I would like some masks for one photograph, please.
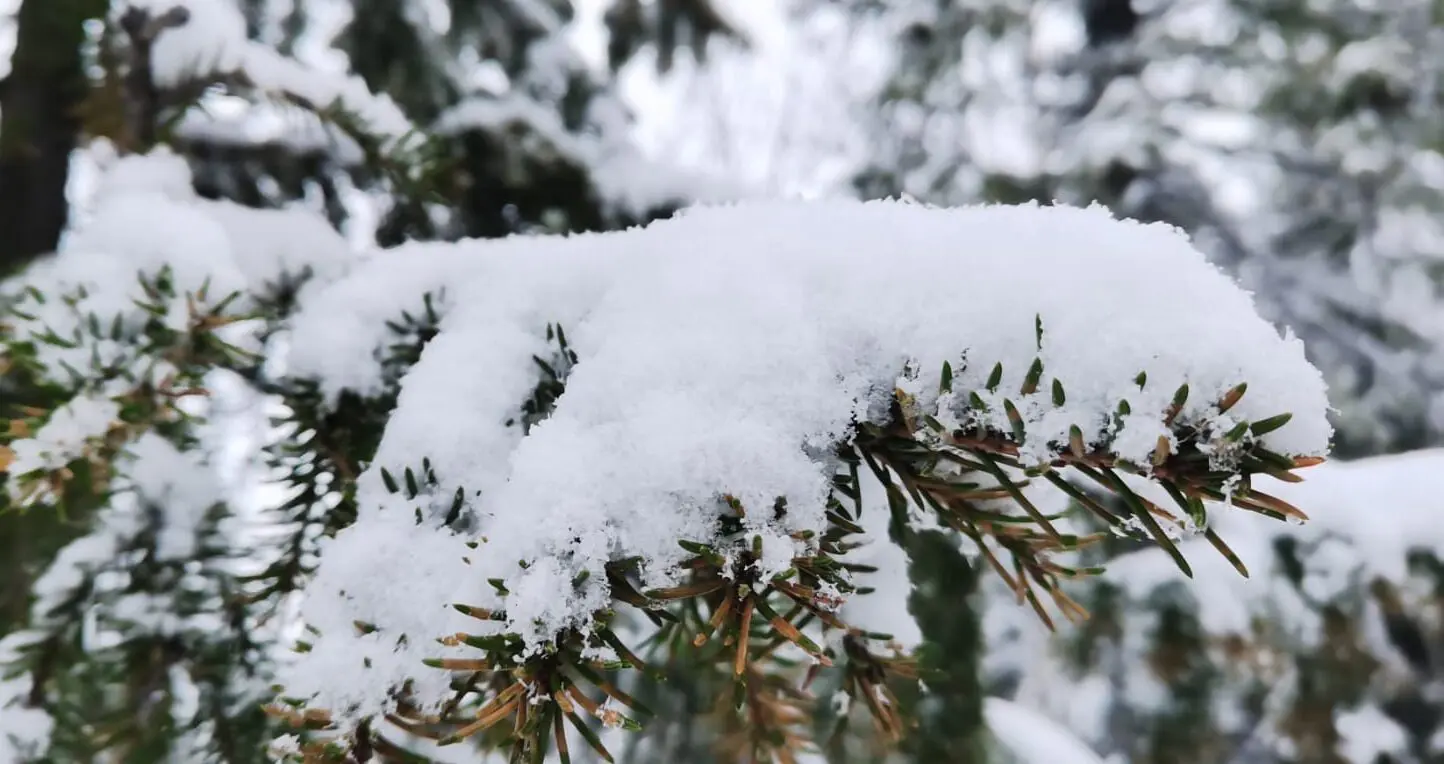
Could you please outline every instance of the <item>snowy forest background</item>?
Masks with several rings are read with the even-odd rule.
[[[1334,435],[1331,461],[1272,491],[1312,518],[1301,525],[1234,511],[1209,518],[1249,577],[1200,537],[1176,540],[1195,573],[1185,578],[1167,545],[1119,534],[1075,553],[1077,567],[1107,572],[1061,585],[1088,619],[1047,618],[955,546],[912,555],[903,580],[947,582],[881,613],[899,640],[920,647],[930,695],[899,686],[893,700],[922,718],[899,743],[824,671],[799,709],[816,749],[797,756],[786,742],[743,742],[723,686],[694,664],[667,664],[668,680],[627,686],[652,713],[641,736],[607,728],[596,741],[621,761],[982,761],[1136,764],[1438,764],[1444,761],[1444,244],[1444,3],[1431,0],[20,0],[0,0],[0,306],[0,594],[0,762],[250,762],[321,753],[272,743],[319,719],[268,711],[277,663],[310,638],[296,617],[319,545],[355,519],[354,473],[372,459],[400,377],[435,333],[453,270],[390,264],[369,285],[307,304],[304,279],[323,279],[377,248],[420,254],[466,239],[628,229],[697,203],[774,199],[903,198],[930,205],[1098,201],[1120,216],[1172,224],[1254,296],[1261,315],[1296,334],[1327,383]],[[67,273],[129,288],[106,305],[163,317],[140,345],[186,350],[152,396],[84,398],[46,377],[36,340],[18,327],[60,304],[37,296],[51,253],[94,253]],[[296,370],[240,362],[291,342],[381,358],[363,395],[291,383]],[[499,731],[436,747],[421,722],[396,717],[363,751],[377,761],[484,761]],[[175,280],[199,284],[225,268],[258,331],[234,346],[211,331],[233,322],[221,306],[174,317]],[[107,483],[117,463],[159,458],[169,502],[205,505],[180,527],[162,506],[122,508]],[[556,403],[575,355],[548,322],[544,379],[524,408],[530,428]],[[296,304],[355,318],[311,337],[281,321]],[[53,337],[81,380],[104,375],[90,345]],[[392,493],[426,494],[430,462],[385,478]],[[164,442],[137,435],[157,399],[186,413],[155,420]],[[92,318],[86,336],[124,346],[133,334]],[[318,355],[291,364],[346,377],[345,358]],[[1045,746],[1051,723],[1097,754]],[[1010,704],[984,721],[984,696]],[[986,284],[956,284],[960,296],[987,291]],[[378,577],[407,563],[375,560]],[[166,207],[126,204],[149,193]],[[575,737],[574,758],[594,751]]]

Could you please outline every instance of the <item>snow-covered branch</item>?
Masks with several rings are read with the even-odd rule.
[[[1254,313],[1252,301],[1170,228],[1115,220],[1102,208],[994,207],[942,210],[903,203],[754,203],[693,210],[641,230],[564,239],[518,238],[407,253],[413,297],[445,283],[447,306],[436,333],[401,380],[398,398],[370,467],[357,479],[357,522],[323,545],[303,614],[315,634],[287,681],[286,694],[330,709],[330,719],[347,725],[398,708],[451,718],[447,671],[519,670],[518,686],[477,700],[495,722],[523,696],[550,709],[546,681],[570,686],[588,664],[637,663],[617,640],[611,613],[616,599],[655,609],[675,599],[709,596],[716,627],[745,636],[754,610],[804,653],[829,661],[813,640],[770,615],[776,595],[826,614],[865,576],[832,571],[845,552],[833,542],[856,522],[849,469],[865,463],[890,485],[894,516],[961,530],[1011,554],[1026,567],[1018,594],[1059,571],[1047,555],[1088,541],[1059,533],[1020,489],[1030,479],[1067,493],[1080,474],[1129,499],[1118,525],[1166,544],[1203,520],[1192,510],[1211,496],[1275,517],[1299,514],[1288,504],[1249,489],[1249,474],[1290,472],[1323,456],[1330,436],[1323,385],[1295,338],[1283,337]],[[323,289],[314,296],[326,310],[302,309],[294,328],[293,367],[375,391],[385,328],[370,300],[329,298]],[[521,425],[522,405],[548,376],[554,325],[563,326],[576,358],[550,416],[527,431]],[[1177,492],[1183,520],[1129,490],[1118,471],[1145,475]],[[391,268],[378,260],[330,288],[351,296],[385,293]],[[750,665],[747,638],[741,636],[736,671]]]

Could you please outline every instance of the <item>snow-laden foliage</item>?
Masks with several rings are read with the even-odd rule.
[[[332,21],[320,25],[350,62],[349,70],[313,53],[306,62],[291,57],[309,15],[332,16],[298,1],[280,39],[259,39],[235,0],[116,0],[111,23],[128,31],[131,55],[142,55],[158,98],[154,118],[174,121],[173,133],[165,137],[197,168],[196,184],[207,193],[262,206],[321,198],[333,223],[346,221],[354,235],[392,245],[408,240],[605,229],[645,221],[692,200],[738,199],[744,189],[644,158],[630,142],[628,113],[603,74],[585,64],[572,46],[571,3],[531,1],[451,9],[441,21],[408,1],[380,0],[355,6],[339,34]],[[497,57],[480,62],[486,75],[464,74],[477,55]],[[143,152],[153,143],[130,138],[129,147]]]
[[[361,147],[354,143],[352,131],[383,142],[383,148],[396,149],[386,144],[415,137],[415,126],[387,95],[373,93],[359,76],[333,75],[305,65],[279,52],[272,46],[247,38],[245,19],[236,4],[227,0],[125,0],[117,3],[117,12],[143,11],[150,20],[175,19],[156,35],[149,68],[157,88],[193,87],[196,82],[222,82],[258,91],[277,100],[296,102],[323,114],[346,115],[349,131],[336,129],[336,122],[323,123],[327,141],[344,143],[349,161],[361,161]],[[225,135],[227,123],[201,111],[189,114],[189,120],[181,124],[181,136],[219,138],[240,142],[256,136]],[[283,135],[291,139],[314,134],[301,130]]]
[[[216,749],[233,758],[264,742],[255,705],[266,698],[267,631],[244,616],[238,575],[250,551],[236,537],[241,529],[225,510],[225,493],[213,467],[178,449],[158,434],[145,433],[111,463],[121,476],[109,487],[110,499],[94,518],[95,530],[63,548],[32,588],[34,616],[28,628],[0,639],[0,655],[10,664],[30,667],[27,697],[6,698],[4,715],[45,720],[14,732],[23,761],[43,751],[77,753],[89,750],[172,750],[178,758],[202,757]],[[108,745],[95,745],[85,724],[108,728],[138,712],[147,725],[114,733]],[[77,697],[55,688],[113,683],[116,691]],[[174,730],[175,740],[166,743],[167,730]]]
[[[41,260],[20,279],[8,284],[10,310],[19,320],[12,323],[11,341],[26,348],[25,360],[50,381],[60,385],[89,383],[96,367],[136,377],[107,383],[113,388],[141,380],[158,383],[175,370],[176,361],[162,358],[146,333],[153,325],[178,335],[198,326],[217,329],[225,319],[207,313],[219,308],[236,317],[256,309],[260,300],[278,297],[309,275],[334,275],[346,266],[351,250],[334,231],[310,214],[284,210],[257,210],[198,198],[190,188],[190,173],[182,160],[163,150],[145,158],[119,158],[106,171],[80,226],[68,237],[62,253]]]
[[[256,325],[225,328],[270,300],[280,299],[308,277],[335,275],[345,269],[352,252],[339,235],[311,214],[290,210],[257,210],[198,198],[190,188],[190,173],[180,158],[163,151],[147,157],[118,159],[105,173],[81,226],[71,233],[61,253],[40,261],[21,278],[6,285],[8,307],[15,318],[8,326],[7,367],[33,374],[38,383],[53,386],[64,401],[31,435],[21,432],[7,444],[13,458],[7,488],[22,507],[70,462],[86,457],[89,449],[118,424],[127,398],[140,390],[174,398],[186,394],[177,377],[194,376],[222,358],[255,351],[256,342],[245,337]],[[195,342],[196,335],[213,337],[218,330],[229,335],[215,343]],[[131,400],[131,420],[145,404]]]
[[[38,756],[86,758],[107,751],[145,757],[166,752],[186,761],[215,754],[236,762],[264,746],[265,722],[257,707],[265,699],[276,634],[250,612],[244,578],[266,552],[233,505],[240,499],[212,447],[207,404],[222,369],[243,370],[253,365],[276,306],[291,300],[307,279],[333,277],[347,269],[352,250],[315,215],[294,210],[257,210],[196,197],[185,161],[164,150],[115,160],[106,168],[61,249],[0,287],[0,304],[9,309],[0,331],[0,363],[6,370],[5,428],[0,435],[0,506],[9,511],[53,514],[82,528],[33,583],[29,622],[0,641],[0,676],[5,677],[4,718],[40,720],[12,729],[13,761]]]
[[[405,704],[439,709],[452,678],[425,661],[465,657],[467,646],[439,638],[476,632],[475,612],[494,614],[478,640],[516,641],[520,661],[547,657],[566,633],[590,633],[616,593],[609,567],[627,560],[641,592],[677,587],[697,549],[715,549],[724,573],[769,581],[812,553],[826,529],[838,447],[851,444],[861,426],[886,424],[897,400],[944,432],[1009,433],[1020,466],[1048,465],[1071,449],[1100,449],[1145,472],[1187,449],[1217,470],[1247,472],[1251,446],[1297,457],[1322,455],[1329,437],[1322,380],[1303,358],[1301,345],[1255,316],[1249,297],[1211,266],[1174,229],[1117,221],[1101,208],[995,207],[947,210],[896,203],[754,203],[693,210],[641,230],[561,239],[531,238],[457,245],[470,259],[436,246],[389,253],[405,265],[372,261],[303,304],[292,333],[292,370],[333,375],[318,382],[334,396],[339,382],[369,394],[379,389],[389,326],[374,319],[381,308],[444,283],[446,300],[432,299],[439,329],[405,375],[373,462],[357,482],[357,521],[323,546],[302,614],[314,632],[285,684],[287,694],[330,709],[336,720],[355,722],[395,706],[388,690],[406,684]],[[565,363],[565,390],[544,422],[523,427],[523,402]],[[587,649],[586,659],[615,659],[611,646]],[[565,333],[563,362],[552,351],[558,324]]]

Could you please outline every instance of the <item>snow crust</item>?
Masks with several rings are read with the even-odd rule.
[[[375,461],[358,482],[358,522],[324,544],[303,617],[323,635],[285,679],[287,695],[310,696],[343,715],[373,713],[385,706],[379,684],[412,677],[421,703],[438,697],[445,673],[422,668],[421,659],[446,652],[434,639],[478,624],[447,609],[451,602],[505,609],[505,627],[538,651],[560,630],[588,627],[592,614],[609,602],[601,567],[610,560],[639,555],[647,587],[671,582],[684,553],[677,539],[715,542],[720,495],[730,493],[751,509],[787,499],[786,514],[749,513],[747,533],[763,540],[766,576],[806,549],[791,533],[821,530],[835,444],[848,438],[854,419],[877,419],[899,385],[926,401],[937,397],[937,376],[945,360],[954,368],[953,396],[939,402],[945,418],[1009,431],[1001,399],[1014,400],[1025,420],[1024,455],[1044,460],[1066,441],[1070,425],[1143,464],[1156,445],[1162,416],[1181,383],[1192,391],[1179,419],[1220,428],[1291,411],[1293,420],[1262,438],[1266,446],[1286,454],[1323,454],[1329,442],[1324,385],[1295,338],[1280,335],[1255,314],[1250,297],[1206,262],[1177,229],[1114,220],[1105,209],[1025,206],[933,209],[900,202],[753,203],[691,209],[670,220],[622,233],[461,244],[476,262],[458,268],[419,258],[417,268],[447,272],[448,308],[437,335],[405,378]],[[554,414],[524,437],[514,420],[538,378],[533,356],[547,358],[546,325],[561,323],[580,358]],[[357,365],[375,362],[375,334],[334,348],[309,340],[295,362],[363,386],[375,380]],[[439,481],[413,499],[387,489],[381,472],[417,468],[428,456]],[[385,293],[390,268],[370,264],[336,287],[356,295]],[[1056,379],[1067,388],[1066,404],[1054,406],[1050,393],[1017,394],[1035,356],[1044,361],[1042,392]],[[439,522],[460,487],[471,532],[456,537]],[[1247,380],[1249,393],[1224,417],[1213,406],[1224,392]],[[1134,412],[1116,432],[1109,416],[1125,398]],[[335,317],[334,333],[357,326],[354,309]],[[990,393],[985,382],[996,363],[1003,364],[1002,385]],[[502,578],[511,596],[500,597],[484,582]],[[970,392],[990,404],[985,412],[967,407]],[[356,621],[377,625],[379,630],[356,637]],[[297,336],[326,334],[298,320]],[[322,290],[311,299],[342,304]]]

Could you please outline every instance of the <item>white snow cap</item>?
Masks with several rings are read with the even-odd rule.
[[[508,628],[537,649],[561,629],[583,627],[608,600],[602,566],[610,560],[639,555],[648,587],[673,580],[681,539],[715,542],[720,493],[729,493],[752,509],[787,497],[786,514],[748,513],[748,535],[762,536],[768,576],[805,548],[790,534],[824,529],[833,445],[849,437],[855,420],[885,414],[882,404],[899,385],[934,397],[943,362],[953,365],[955,402],[977,391],[996,413],[956,411],[1006,433],[999,399],[1007,393],[1026,419],[1025,455],[1046,459],[1077,424],[1092,442],[1112,441],[1124,457],[1144,464],[1157,441],[1161,419],[1180,384],[1192,389],[1179,421],[1222,425],[1292,412],[1293,420],[1262,438],[1267,447],[1289,455],[1323,454],[1330,437],[1324,383],[1298,342],[1257,317],[1250,297],[1206,261],[1176,228],[1116,220],[1102,207],[991,206],[941,210],[899,202],[756,202],[689,210],[668,221],[620,233],[459,245],[478,258],[447,285],[451,310],[407,377],[372,467],[360,478],[358,521],[326,545],[305,615],[329,641],[303,656],[286,694],[316,695],[331,709],[376,712],[386,700],[375,679],[434,675],[419,662],[442,651],[433,639],[477,623],[443,610],[452,602],[505,608]],[[421,513],[428,529],[460,486],[478,520],[475,551],[435,529],[426,564],[400,565],[401,549],[389,555],[385,576],[375,575],[379,548],[397,546],[395,530]],[[533,356],[548,357],[545,326],[561,322],[580,359],[553,414],[524,437],[513,423],[538,378]],[[429,456],[441,485],[412,501],[386,491],[378,470],[416,467]],[[379,625],[363,657],[324,656],[329,649],[353,650],[356,620]],[[1220,423],[1214,403],[1245,380],[1249,391]],[[1038,395],[1016,394],[1036,356],[1045,364]],[[446,545],[472,562],[441,576]],[[1110,416],[1126,398],[1134,414],[1117,434]],[[997,362],[1005,372],[996,395],[986,392],[986,380]],[[513,595],[503,601],[484,582],[501,577]],[[1066,387],[1066,404],[1054,406],[1050,390],[1055,377]],[[903,378],[905,364],[921,371],[917,382]]]

